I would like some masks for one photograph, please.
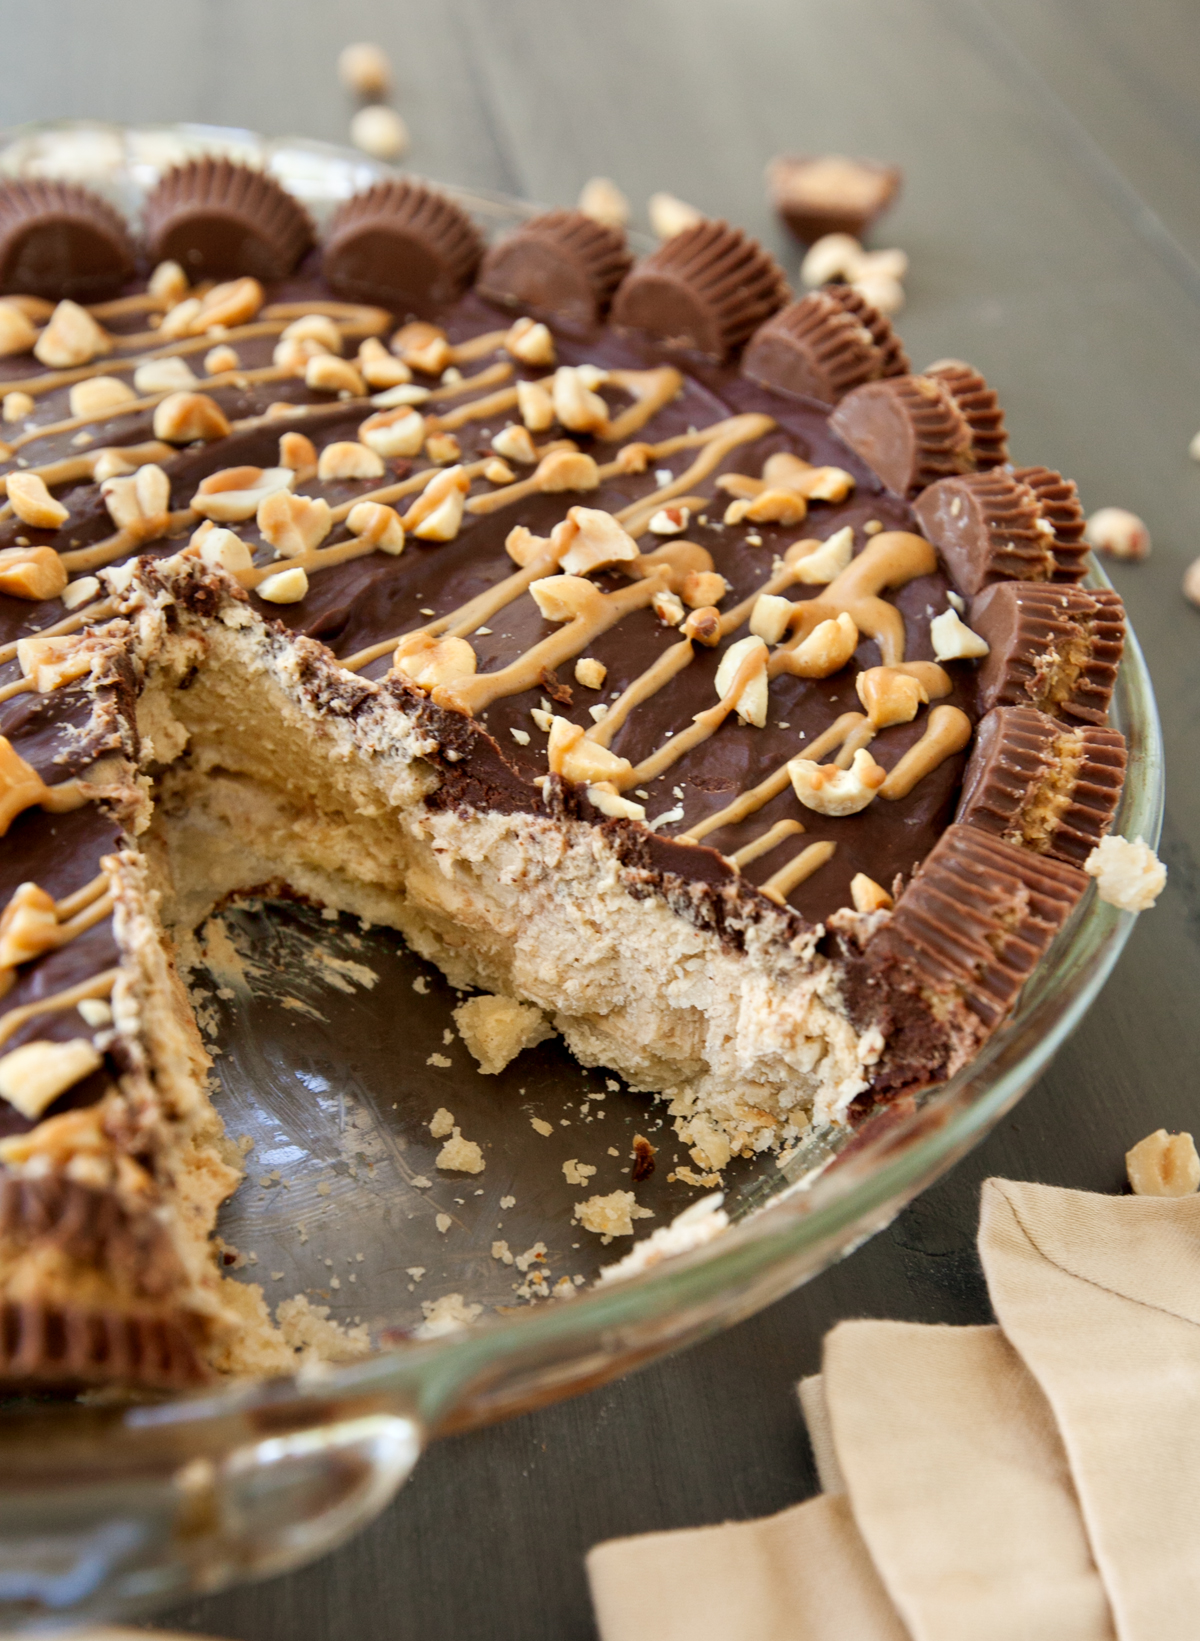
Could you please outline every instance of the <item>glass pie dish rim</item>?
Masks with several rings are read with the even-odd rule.
[[[935,1090],[913,1112],[868,1124],[835,1166],[784,1182],[720,1237],[701,1248],[663,1261],[636,1276],[428,1341],[405,1341],[354,1365],[323,1368],[287,1380],[225,1386],[167,1402],[120,1408],[43,1410],[9,1420],[9,1432],[27,1418],[49,1442],[51,1469],[94,1477],[122,1468],[133,1451],[158,1450],[161,1463],[173,1469],[196,1453],[229,1452],[261,1428],[327,1430],[371,1407],[403,1408],[424,1432],[461,1428],[577,1391],[754,1312],[857,1246],[971,1147],[1018,1100],[1082,1017],[1115,964],[1135,919],[1100,902],[1093,887],[1031,979],[1012,1017],[969,1066]],[[1116,829],[1157,843],[1163,804],[1162,744],[1152,687],[1140,648],[1130,632],[1115,699],[1118,721],[1129,739],[1129,767]],[[0,172],[15,142],[54,132],[108,132],[125,140],[130,132],[257,145],[267,157],[293,152],[338,162],[365,177],[394,175],[392,169],[338,146],[298,138],[266,142],[253,133],[202,125],[126,127],[100,121],[52,121],[0,133]],[[538,207],[489,191],[446,186],[451,196],[492,221],[522,219]],[[323,1549],[328,1541],[309,1545],[284,1565]],[[1102,571],[1093,570],[1089,584],[1109,585]]]

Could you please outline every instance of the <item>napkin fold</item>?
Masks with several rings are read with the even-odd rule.
[[[1200,1198],[1107,1197],[994,1179],[984,1185],[979,1245],[992,1301],[1004,1331],[1042,1387],[1061,1433],[1094,1553],[1123,1641],[1193,1641],[1200,1629]]]
[[[1193,1641],[1200,1623],[1200,1198],[1108,1197],[995,1179],[984,1185],[979,1246],[999,1326],[965,1328],[868,1321],[842,1323],[826,1338],[822,1373],[798,1385],[824,1494],[768,1519],[650,1535],[600,1545],[587,1560],[602,1641],[861,1641],[1114,1641]]]
[[[600,1544],[587,1555],[587,1569],[598,1627],[604,1641],[908,1641],[859,1534],[846,1497],[821,1495],[766,1519],[652,1534]]]
[[[914,1641],[1106,1641],[1113,1641],[1108,1604],[1091,1555],[1061,1440],[1043,1392],[998,1327],[934,1327],[887,1321],[842,1322],[825,1338],[823,1382],[836,1454],[863,1541]]]

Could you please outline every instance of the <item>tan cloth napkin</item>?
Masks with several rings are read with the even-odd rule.
[[[917,1641],[1112,1641],[1108,1603],[1088,1546],[1065,1455],[1046,1398],[998,1327],[929,1327],[892,1321],[843,1322],[825,1339],[823,1387],[836,1455],[863,1539],[898,1611]]]
[[[822,1492],[829,1495],[846,1493],[846,1484],[837,1457],[822,1376],[818,1374],[800,1379],[797,1389]]]
[[[587,1567],[599,1630],[604,1641],[907,1641],[907,1633],[896,1616],[856,1528],[846,1498],[821,1496],[762,1520],[653,1534],[601,1544],[588,1554]]]
[[[999,1322],[1048,1397],[1065,1446],[1097,1563],[1104,1580],[1122,1641],[1193,1641],[1200,1632],[1200,1197],[1173,1199],[1098,1196],[994,1179],[984,1186],[980,1250]]]
[[[1101,1196],[993,1179],[984,1186],[980,1249],[1000,1328],[931,1328],[880,1322],[842,1324],[826,1340],[825,1373],[799,1385],[825,1495],[772,1518],[609,1543],[592,1551],[588,1567],[603,1641],[825,1641],[901,1641],[1041,1641],[1191,1641],[1200,1634],[1200,1196],[1177,1199]]]

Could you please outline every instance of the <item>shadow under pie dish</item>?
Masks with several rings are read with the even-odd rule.
[[[1079,827],[1105,828],[1113,811],[1077,800],[1068,757],[1034,823],[1007,795],[1003,828],[954,818],[979,714],[976,661],[935,659],[930,621],[968,581],[947,576],[936,525],[919,528],[921,494],[934,477],[995,472],[1005,464],[984,384],[943,369],[900,376],[877,341],[859,351],[878,376],[850,388],[835,411],[742,371],[738,349],[787,299],[763,252],[716,224],[654,284],[653,303],[612,298],[612,326],[556,330],[544,260],[563,239],[540,235],[537,322],[468,290],[438,307],[413,298],[421,268],[467,268],[474,227],[439,195],[422,211],[407,183],[392,257],[373,265],[377,309],[330,294],[317,252],[273,288],[244,273],[206,289],[159,265],[118,302],[91,311],[24,304],[31,344],[4,359],[5,393],[33,399],[8,422],[9,533],[4,545],[6,907],[0,962],[10,977],[0,1016],[9,1305],[4,1365],[12,1384],[186,1386],[213,1374],[286,1371],[295,1354],[252,1287],[222,1280],[207,1241],[218,1205],[241,1174],[205,1088],[207,1053],[173,968],[195,925],[222,897],[272,887],[397,928],[453,982],[511,1002],[516,1043],[536,1009],[580,1059],[663,1096],[698,1180],[719,1176],[732,1157],[791,1149],[816,1125],[843,1127],[960,1071],[999,1023],[1082,893]],[[1027,653],[1032,616],[1003,629],[988,661],[1004,711],[1023,690],[1049,747],[1070,741],[1072,684]],[[1076,646],[1096,640],[1087,707],[1102,723],[1122,632],[1109,594],[1102,631],[1068,609],[1078,554],[1047,552],[1031,585]],[[862,458],[881,413],[854,400],[892,382],[885,417],[896,492]],[[1026,482],[1021,505],[1057,532],[1063,518]],[[687,285],[686,324],[658,317],[673,281]],[[982,529],[953,553],[995,554],[995,531]],[[725,272],[750,266],[746,311]],[[387,240],[387,214],[375,197],[371,232]],[[998,768],[994,731],[976,788]],[[673,346],[682,333],[710,343],[708,355]],[[991,591],[996,560],[978,561],[976,582]]]

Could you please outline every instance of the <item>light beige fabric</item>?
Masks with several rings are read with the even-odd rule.
[[[605,1543],[591,1550],[586,1562],[601,1641],[908,1641],[861,1541],[844,1498],[819,1497],[763,1520],[648,1535]]]
[[[841,1494],[846,1491],[845,1481],[838,1463],[824,1390],[822,1374],[802,1378],[797,1386],[798,1396],[813,1452],[816,1469],[822,1492],[827,1495]]]
[[[893,1322],[843,1322],[825,1340],[823,1387],[836,1453],[860,1531],[896,1608],[917,1641],[1110,1641],[1113,1636],[1105,1594],[1093,1563],[1061,1442],[1044,1395],[998,1327],[933,1327]]]
[[[1192,1641],[1200,1632],[1200,1198],[1106,1197],[992,1179],[984,1187],[980,1248],[994,1307],[1006,1333],[1044,1389],[1063,1439],[1096,1559],[1124,1641]]]

